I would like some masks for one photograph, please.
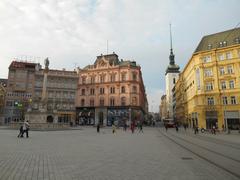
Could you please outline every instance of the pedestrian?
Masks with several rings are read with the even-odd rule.
[[[184,130],[186,131],[187,125],[186,124],[182,125],[184,126]]]
[[[128,130],[127,129],[127,125],[125,121],[124,126],[124,131]]]
[[[143,134],[143,126],[141,122],[139,125],[139,133],[142,132]]]
[[[100,131],[100,123],[98,123],[97,126],[97,133],[101,132]]]
[[[212,132],[215,136],[216,134],[216,128],[214,124],[212,128]]]
[[[19,129],[19,133],[17,137],[20,138],[18,137],[23,137],[23,126],[22,123]]]
[[[198,134],[198,126],[195,126],[194,129],[194,134]]]
[[[167,133],[168,128],[167,124],[165,124],[165,127]]]
[[[113,123],[112,125],[112,133],[114,134],[116,131],[116,127]]]
[[[135,127],[134,122],[131,123],[131,124],[131,129],[133,135]]]
[[[179,128],[178,130],[178,125],[176,123],[175,129],[176,127],[176,132],[178,132]]]
[[[26,133],[26,138],[29,138],[29,129],[30,125],[29,125],[28,121],[25,121],[23,124],[23,136],[24,138],[24,133]]]
[[[225,130],[224,123],[222,126],[222,130],[224,133]]]

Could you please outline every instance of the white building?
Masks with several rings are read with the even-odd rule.
[[[170,29],[170,33],[171,45],[169,58],[170,62],[166,70],[165,76],[166,84],[166,95],[167,113],[167,118],[172,119],[173,119],[173,104],[172,99],[173,101],[172,95],[173,97],[172,90],[173,88],[178,79],[180,71],[179,72],[180,67],[176,64],[174,59],[175,57],[173,53],[172,44],[171,27]]]

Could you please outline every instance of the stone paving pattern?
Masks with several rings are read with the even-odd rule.
[[[75,179],[88,180],[152,180],[170,180],[176,180],[180,179],[185,180],[217,180],[224,179],[222,180],[235,179],[231,175],[204,161],[171,142],[159,133],[157,129],[151,128],[144,128],[144,133],[138,133],[132,134],[118,129],[116,134],[112,134],[111,129],[102,129],[100,134],[97,133],[95,128],[83,128],[82,130],[54,131],[30,131],[30,138],[17,138],[18,131],[14,130],[0,130],[0,180],[7,180],[61,180]],[[183,161],[182,157],[193,158]]]

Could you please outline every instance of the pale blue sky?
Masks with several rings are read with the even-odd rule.
[[[169,46],[169,23],[172,22],[173,44],[176,62],[182,69],[191,56],[202,36],[222,31],[233,28],[240,22],[240,0],[147,0],[57,0],[10,0],[0,0],[0,77],[6,78],[9,64],[14,57],[23,57],[28,56],[28,59],[34,59],[42,64],[45,57],[50,57],[50,68],[60,68],[73,69],[75,63],[81,67],[93,63],[97,55],[106,53],[106,43],[109,39],[109,52],[115,51],[120,58],[136,60],[142,67],[143,76],[150,104],[150,110],[158,111],[158,107],[161,96],[165,89],[165,82],[164,80],[165,70],[168,64]]]

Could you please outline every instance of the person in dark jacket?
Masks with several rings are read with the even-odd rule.
[[[21,125],[19,129],[19,133],[17,137],[20,138],[18,137],[23,137],[23,125]]]
[[[100,124],[98,122],[97,127],[97,131],[99,134],[100,130]]]

